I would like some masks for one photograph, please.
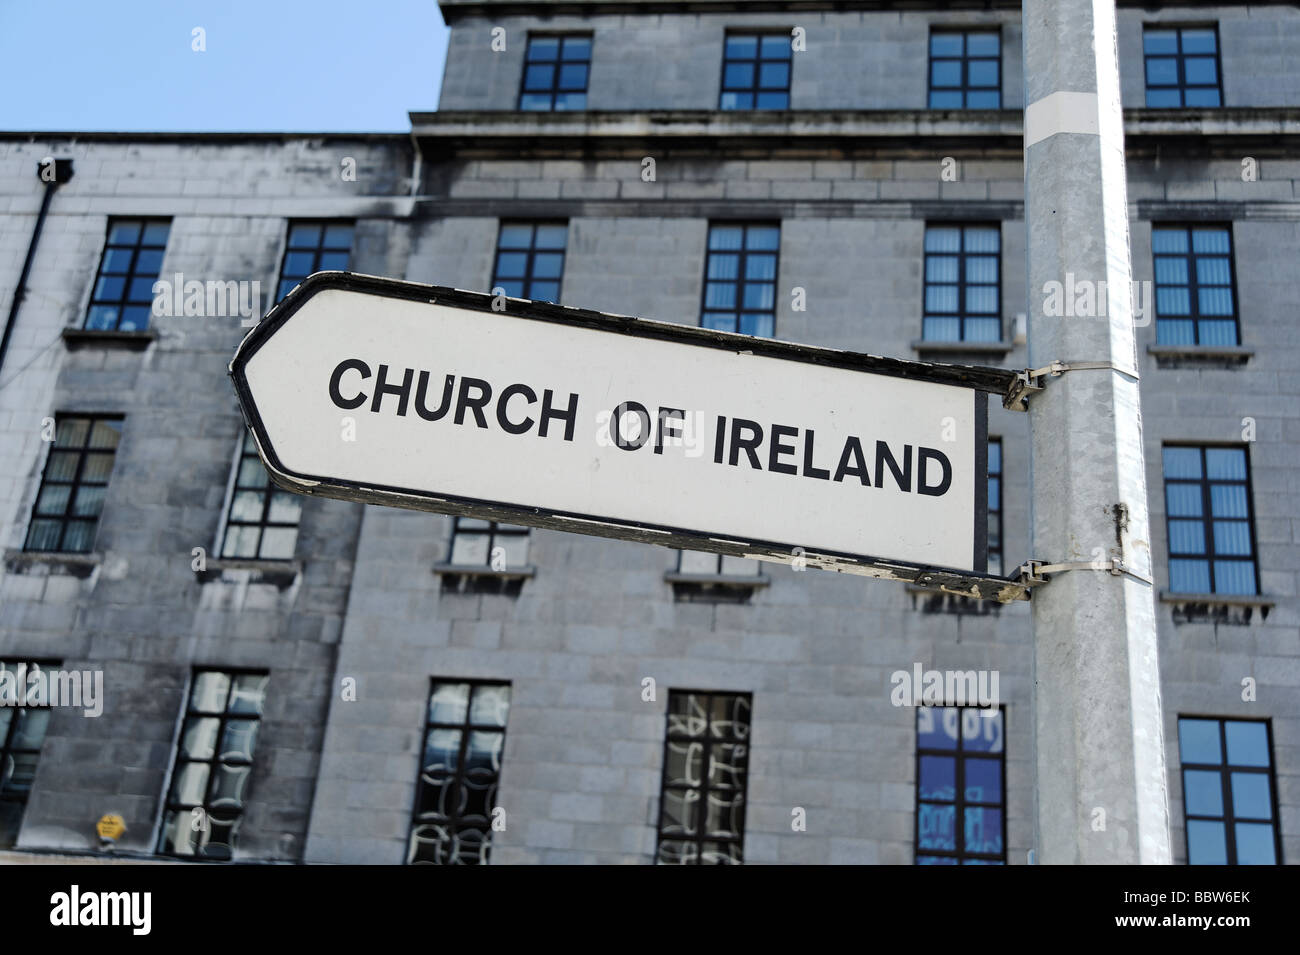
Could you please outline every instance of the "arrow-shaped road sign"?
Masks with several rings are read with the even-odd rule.
[[[274,483],[291,491],[784,562],[910,581],[1004,601],[1024,597],[1023,587],[986,574],[986,394],[1005,394],[1016,373],[1007,370],[904,361],[349,273],[327,272],[308,277],[242,341],[229,367],[245,417]]]

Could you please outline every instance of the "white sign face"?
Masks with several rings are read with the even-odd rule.
[[[249,335],[230,366],[247,418],[276,483],[299,491],[662,543],[692,549],[807,562],[889,577],[896,564],[984,575],[986,393],[972,386],[898,377],[906,370],[941,368],[499,298],[506,311],[492,311],[490,296],[339,273],[323,273],[306,281]],[[890,375],[861,369],[872,361],[894,370]]]

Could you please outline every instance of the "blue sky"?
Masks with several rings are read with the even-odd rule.
[[[0,1],[0,129],[24,131],[408,131],[407,111],[436,108],[448,37],[435,0],[68,0],[57,2]],[[192,50],[194,28],[205,30],[206,52]]]

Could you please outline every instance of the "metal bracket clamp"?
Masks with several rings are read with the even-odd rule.
[[[1054,359],[1050,364],[1039,368],[1017,372],[1016,379],[1012,382],[1002,400],[1004,408],[1015,411],[1028,411],[1028,395],[1044,390],[1045,378],[1059,376],[1069,371],[1080,370],[1111,370],[1131,378],[1136,381],[1139,377],[1135,371],[1118,366],[1111,362],[1090,361],[1086,362],[1066,362]]]
[[[1114,576],[1127,576],[1149,585],[1155,584],[1152,578],[1135,570],[1124,563],[1122,559],[1114,558],[1108,560],[1061,562],[1050,564],[1040,560],[1028,559],[1018,569],[1016,578],[1021,585],[1030,588],[1046,583],[1052,574],[1078,570],[1094,570],[1107,572]]]

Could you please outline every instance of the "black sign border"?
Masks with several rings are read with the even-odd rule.
[[[329,289],[339,289],[388,298],[422,302],[658,340],[966,388],[973,392],[975,430],[974,571],[805,547],[801,556],[811,566],[898,580],[973,597],[1002,600],[1027,599],[1028,590],[1010,579],[987,576],[987,394],[1005,395],[1017,378],[1015,370],[913,361],[831,349],[476,292],[353,273],[332,271],[314,273],[303,280],[247,334],[228,367],[244,418],[253,433],[267,471],[276,485],[291,492],[415,509],[743,557],[761,555],[789,564],[796,559],[792,545],[763,540],[733,541],[682,528],[562,511],[552,511],[478,499],[306,475],[287,469],[277,455],[253,400],[244,371],[249,361],[284,324],[317,293]]]

